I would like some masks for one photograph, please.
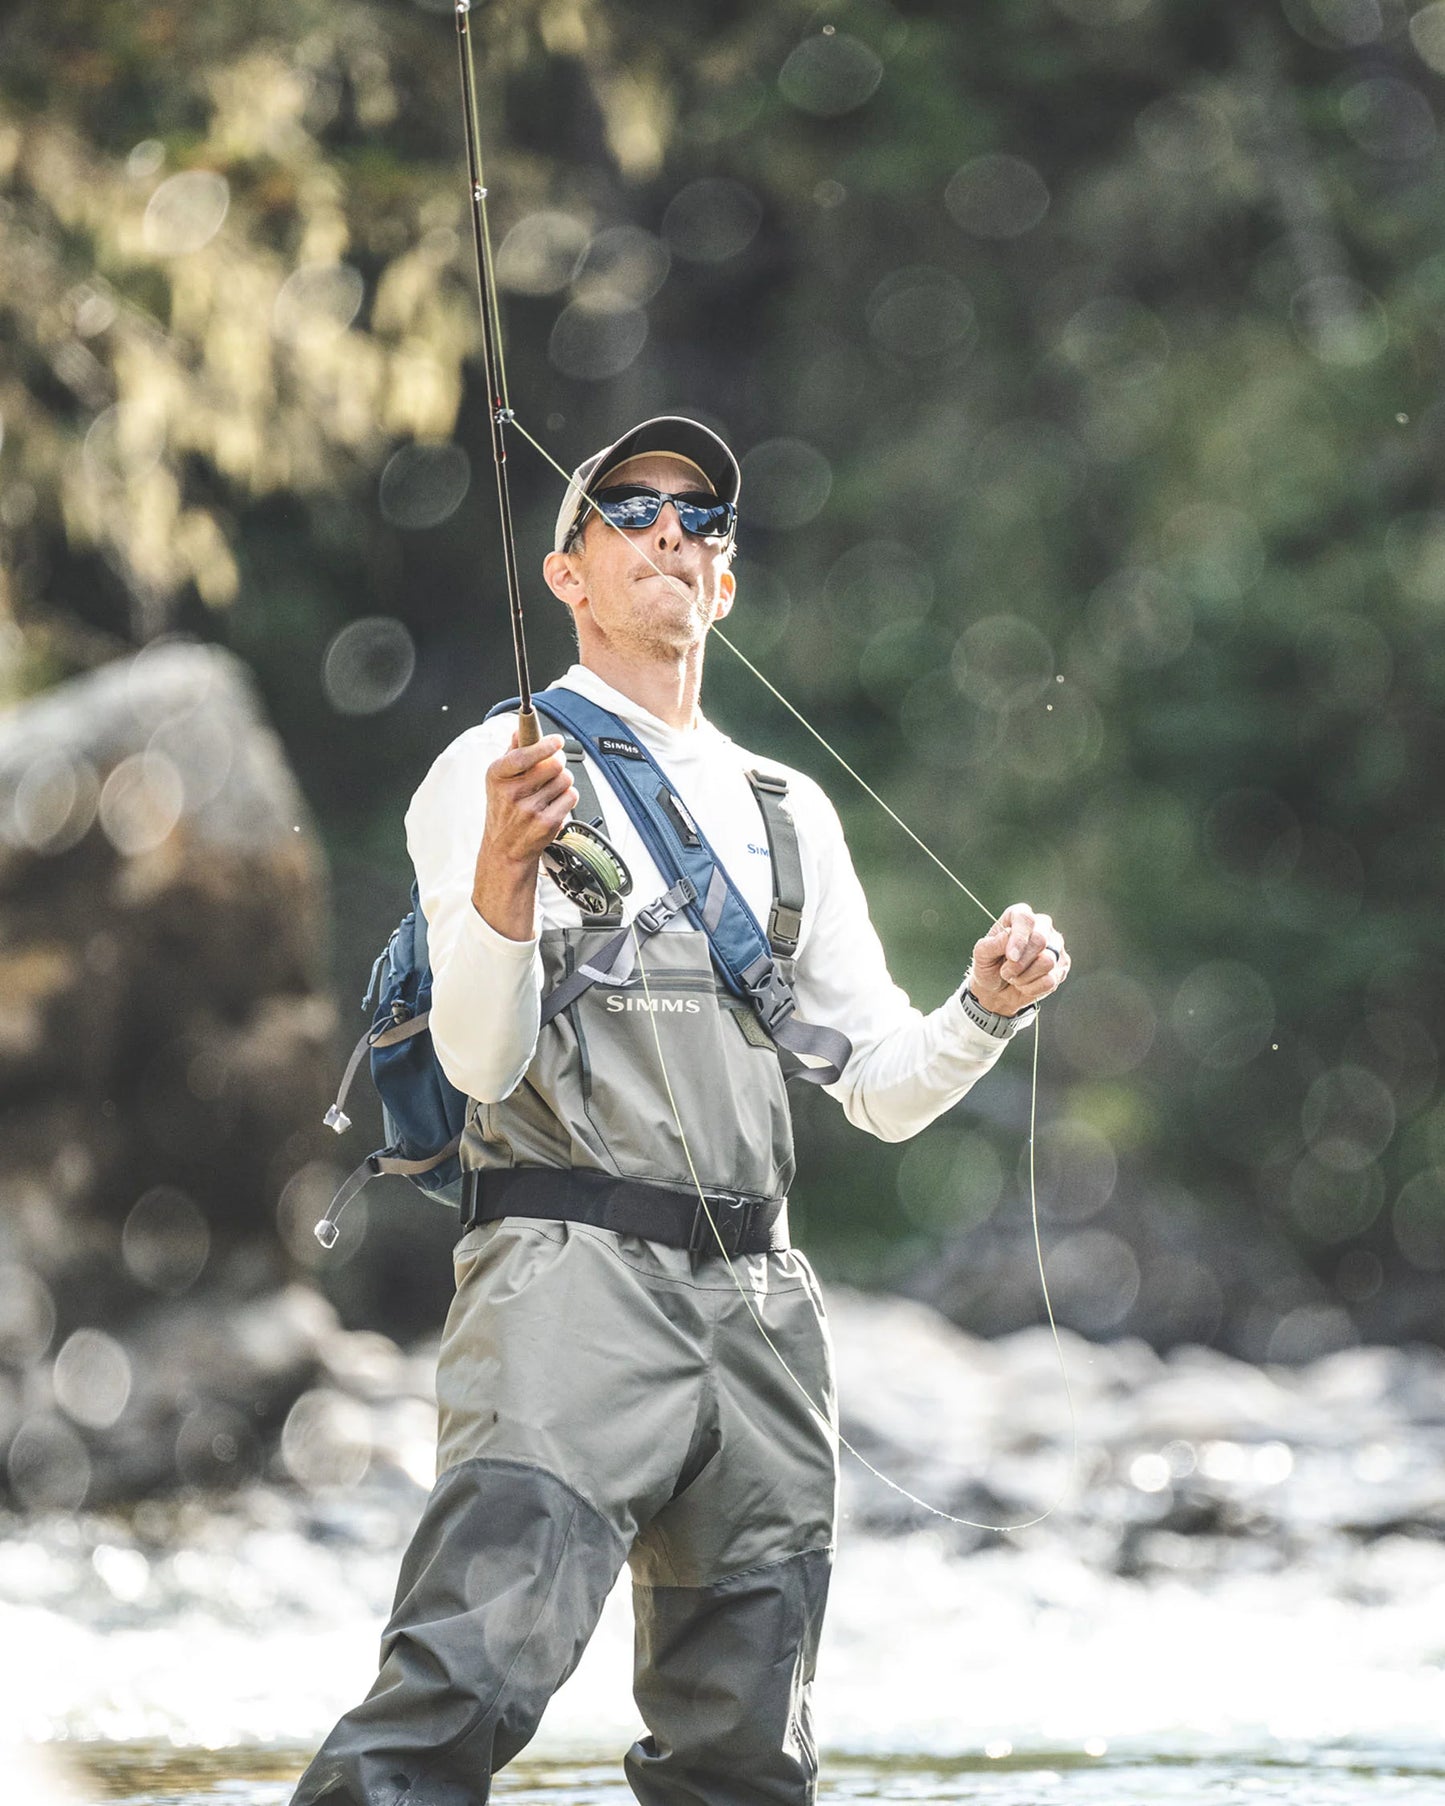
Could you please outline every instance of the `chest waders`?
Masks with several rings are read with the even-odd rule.
[[[670,886],[641,927],[646,983],[619,902],[541,936],[544,1023],[528,1073],[502,1103],[469,1102],[461,1140],[463,1232],[454,1254],[456,1285],[438,1360],[438,1477],[403,1563],[375,1686],[335,1727],[301,1780],[294,1806],[482,1806],[493,1774],[527,1745],[553,1692],[574,1668],[624,1561],[631,1567],[635,1622],[634,1697],[648,1729],[624,1758],[629,1783],[644,1806],[814,1801],[817,1790],[810,1689],[831,1566],[837,1478],[832,1359],[819,1288],[804,1255],[787,1246],[786,1195],[795,1169],[784,1060],[754,1001],[714,955],[719,888],[698,864],[686,879],[675,857],[660,866]],[[802,866],[783,779],[750,774],[770,844],[774,892],[764,943],[772,983],[788,994],[804,904]],[[564,725],[582,823],[602,818],[579,736]],[[677,840],[706,835],[651,761],[615,753],[674,799]],[[737,1256],[725,1264],[691,1181],[677,1119],[681,1117],[711,1218]],[[826,1417],[811,1411],[759,1331],[748,1304]],[[546,714],[560,693],[543,691],[536,704]],[[669,1102],[655,1032],[677,1104]]]

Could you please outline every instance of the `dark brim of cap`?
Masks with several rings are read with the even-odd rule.
[[[610,471],[631,458],[648,453],[671,454],[687,460],[701,470],[718,497],[736,504],[740,488],[740,466],[730,449],[718,435],[698,422],[682,416],[660,416],[644,421],[579,465],[570,480],[556,523],[554,550],[564,550],[590,493]]]

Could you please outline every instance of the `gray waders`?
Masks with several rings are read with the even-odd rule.
[[[455,1247],[456,1286],[438,1361],[439,1476],[403,1562],[375,1685],[336,1725],[300,1781],[292,1806],[482,1806],[494,1773],[526,1747],[552,1694],[574,1669],[624,1561],[631,1567],[636,1616],[634,1696],[648,1731],[626,1754],[626,1776],[643,1806],[793,1806],[817,1797],[810,1693],[831,1565],[836,1495],[836,1412],[827,1329],[817,1283],[802,1253],[790,1249],[726,1259],[708,1234],[694,1251],[587,1223],[515,1215],[471,1227]],[[716,980],[704,934],[674,925],[645,943],[647,975],[613,968],[550,1020],[523,1081],[502,1104],[473,1104],[462,1144],[463,1166],[484,1172],[552,1168],[564,1193],[569,1169],[691,1191],[689,1154],[704,1187],[762,1200],[783,1200],[793,1173],[791,1121],[776,1047]],[[616,934],[599,922],[542,935],[545,990],[556,986]],[[748,1304],[821,1414],[814,1412],[760,1333]],[[655,1029],[687,1139],[685,1149],[664,1083]],[[801,893],[780,898],[796,919]]]
[[[648,1806],[814,1801],[817,1789],[810,1692],[831,1564],[836,1478],[830,1350],[816,1281],[797,1250],[723,1261],[577,1224],[508,1219],[474,1228],[456,1247],[457,1288],[438,1361],[439,1476],[403,1563],[375,1686],[337,1725],[299,1783],[294,1806],[478,1806],[489,1798],[491,1775],[527,1745],[553,1692],[575,1667],[624,1559],[631,1565],[635,1611],[635,1698],[648,1731],[625,1757],[631,1789]],[[811,1412],[756,1328],[747,1300],[829,1424]]]

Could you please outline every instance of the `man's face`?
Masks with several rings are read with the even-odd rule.
[[[574,609],[580,636],[597,631],[616,647],[651,656],[680,654],[701,641],[712,624],[730,610],[735,587],[726,543],[686,534],[672,505],[666,503],[652,527],[620,532],[593,512],[567,554],[551,554],[544,567],[551,587]],[[601,488],[629,482],[673,494],[711,490],[694,465],[652,452],[629,460],[608,472]]]

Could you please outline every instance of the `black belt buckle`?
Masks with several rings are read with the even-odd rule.
[[[705,1202],[700,1200],[695,1211],[688,1247],[690,1253],[695,1255],[712,1251],[722,1244],[722,1250],[730,1258],[736,1255],[751,1225],[755,1200],[726,1194],[705,1194]]]

